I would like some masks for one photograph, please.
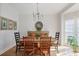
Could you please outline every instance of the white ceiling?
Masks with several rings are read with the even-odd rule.
[[[75,12],[79,12],[79,3],[74,4],[71,8],[70,8],[64,12],[64,14],[69,13]]]
[[[39,10],[42,14],[57,14],[61,12],[67,7],[73,3],[40,3],[38,4]],[[36,3],[15,3],[12,5],[14,5],[20,14],[32,14],[34,10],[35,13],[36,9],[36,6],[37,8]]]

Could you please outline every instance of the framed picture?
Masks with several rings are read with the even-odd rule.
[[[16,30],[17,28],[17,22],[6,18],[1,16],[0,17],[0,30]]]
[[[12,20],[8,20],[8,28],[9,30],[13,30],[14,28],[14,22]]]
[[[14,21],[14,30],[18,29],[17,28],[17,22]]]
[[[7,22],[7,19],[3,17],[1,17],[1,30],[7,30],[7,24],[8,26]]]

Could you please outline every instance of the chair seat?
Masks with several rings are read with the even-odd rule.
[[[19,48],[19,50],[24,49],[24,45],[21,43],[17,43],[17,48]]]
[[[17,45],[23,46],[25,44],[22,42],[18,42]]]

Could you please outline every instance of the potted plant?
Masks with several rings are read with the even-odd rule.
[[[73,52],[77,52],[77,46],[78,48],[77,40],[75,36],[68,36],[68,41],[70,45],[73,49]]]

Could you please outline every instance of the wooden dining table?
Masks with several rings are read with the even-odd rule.
[[[35,37],[34,42],[35,43],[37,43],[38,48],[40,45],[40,38],[36,39]],[[56,40],[54,39],[56,38],[51,37],[51,47],[52,45]],[[22,39],[21,37],[20,42],[24,42],[23,37]]]
[[[38,52],[36,51],[40,52],[40,38],[36,39],[36,38],[33,40],[35,45],[36,45],[36,49],[35,52]],[[52,44],[55,40],[55,39],[51,37],[51,41],[50,46],[52,46]],[[20,40],[21,43],[24,43],[25,40],[22,38]],[[34,52],[34,51],[33,50],[33,52]]]

